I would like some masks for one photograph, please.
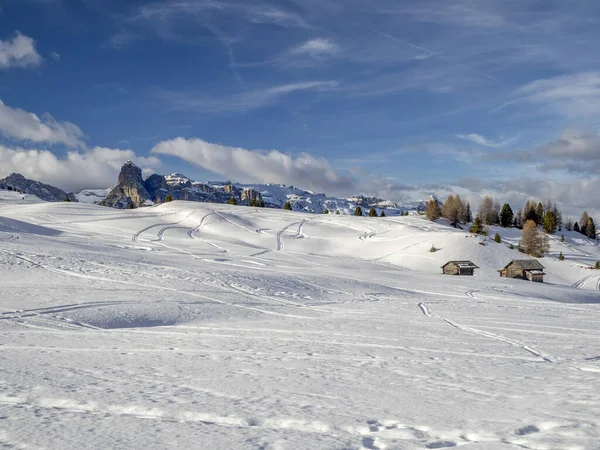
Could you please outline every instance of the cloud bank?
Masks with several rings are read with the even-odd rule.
[[[336,194],[347,194],[356,188],[355,180],[351,176],[340,175],[335,172],[328,161],[322,158],[316,158],[306,153],[302,153],[295,157],[275,150],[267,151],[259,151],[210,143],[200,139],[185,139],[180,137],[175,139],[160,142],[152,149],[151,153],[175,156],[204,169],[223,176],[240,182],[275,183],[296,185],[305,189]]]
[[[53,118],[50,114],[44,114],[41,118],[34,114],[18,108],[12,108],[6,105],[0,100],[0,133],[6,137],[11,139],[36,143],[59,144],[63,144],[69,147],[80,147],[84,145],[82,139],[84,134],[79,127],[72,123],[68,122],[59,122]]]

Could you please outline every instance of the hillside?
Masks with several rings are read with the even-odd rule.
[[[121,210],[81,203],[49,203],[0,190],[0,283],[5,293],[0,304],[2,375],[0,442],[6,447],[85,448],[92,441],[97,448],[275,448],[430,449],[468,445],[471,449],[548,448],[594,448],[600,436],[597,418],[600,394],[596,388],[600,374],[600,272],[584,268],[600,258],[598,243],[568,232],[564,244],[553,240],[551,255],[540,260],[547,270],[546,284],[499,278],[497,270],[522,254],[507,245],[519,239],[517,230],[498,230],[507,243],[497,244],[441,223],[431,223],[421,216],[376,218],[300,213],[276,209],[178,201],[143,208]],[[443,276],[439,266],[452,259],[472,259],[480,268],[473,277]],[[555,258],[561,250],[566,261]]]

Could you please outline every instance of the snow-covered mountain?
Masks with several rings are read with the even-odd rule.
[[[12,173],[7,177],[0,180],[0,188],[5,190],[9,189],[26,194],[34,195],[45,201],[54,202],[69,200],[67,201],[77,201],[76,196],[72,193],[68,193],[56,187],[33,180],[25,178],[23,175],[16,173]]]
[[[181,200],[218,203],[225,203],[234,198],[238,204],[247,205],[253,200],[272,208],[282,208],[289,201],[294,211],[313,213],[322,213],[328,211],[333,214],[354,214],[356,207],[361,207],[365,216],[371,208],[375,208],[379,216],[383,210],[388,215],[399,215],[405,211],[425,210],[425,201],[421,200],[402,205],[380,198],[357,195],[346,198],[330,197],[325,194],[304,190],[297,187],[280,184],[253,184],[233,183],[229,181],[217,181],[199,182],[179,173],[164,175],[153,174],[144,180],[138,167],[129,160],[123,167],[119,176],[119,182],[114,188],[107,190],[83,190],[77,196],[80,201],[120,208],[137,207],[155,203],[164,203],[168,196],[173,200]]]

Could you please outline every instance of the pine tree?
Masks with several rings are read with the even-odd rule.
[[[573,229],[573,222],[572,218],[568,217],[565,223],[565,229],[568,231],[572,231]]]
[[[171,194],[168,194],[165,198],[165,203],[170,202],[172,201],[172,197]]]
[[[291,201],[287,201],[282,209],[287,210],[291,211],[292,210],[292,206],[290,202]]]
[[[375,208],[372,207],[369,211],[369,217],[377,217],[377,213]]]
[[[546,233],[551,234],[555,233],[557,229],[557,224],[556,217],[554,212],[550,210],[549,210],[545,212],[544,217],[543,224],[543,228]]]
[[[538,219],[537,210],[537,206],[534,200],[528,200],[526,203],[522,217],[522,221],[521,226],[522,228],[523,224],[529,220],[532,220],[537,223]]]
[[[235,197],[231,197],[230,200],[227,201],[228,204],[233,205],[237,205],[237,199],[236,201]],[[166,199],[165,201],[167,201]]]
[[[497,243],[501,243],[502,242],[501,237],[499,233],[496,233],[494,237],[494,241]]]
[[[468,224],[468,223],[472,222],[473,219],[472,214],[470,203],[467,203],[466,206],[464,219],[463,221]]]
[[[596,239],[596,229],[594,221],[590,216],[586,227],[586,235],[591,239]]]
[[[363,214],[361,207],[357,206],[355,209],[354,214],[354,216],[362,216]]]
[[[381,217],[386,217],[384,210],[382,210],[380,216]]]
[[[562,252],[560,252],[559,255],[558,259],[561,261],[565,260],[564,259],[564,256]]]
[[[576,232],[580,232],[580,228],[578,224],[578,222],[575,222],[573,227],[573,231]]]
[[[542,225],[543,221],[544,212],[544,208],[541,202],[539,202],[537,206],[536,213],[538,220],[535,222],[539,225]]]
[[[472,226],[470,228],[470,232],[476,234],[485,234],[485,232],[484,227],[480,218],[478,215],[476,215],[473,222]]]
[[[505,228],[510,226],[513,222],[514,214],[509,204],[505,203],[502,208],[500,215],[500,225]]]

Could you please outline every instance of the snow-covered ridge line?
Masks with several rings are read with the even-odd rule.
[[[118,208],[138,207],[156,203],[164,203],[167,199],[219,203],[225,203],[234,198],[237,203],[247,205],[254,201],[272,208],[283,208],[288,201],[294,211],[320,214],[327,211],[333,214],[353,214],[358,206],[366,216],[371,208],[375,208],[378,215],[383,211],[387,215],[399,215],[407,211],[424,210],[426,201],[416,201],[401,205],[381,198],[356,195],[347,198],[331,197],[323,193],[314,192],[282,184],[237,183],[229,181],[196,181],[180,173],[173,173],[169,175],[161,175],[155,174],[143,179],[139,168],[129,161],[122,168],[117,185],[101,199],[98,199],[99,190],[85,190],[76,195],[80,202],[95,203]]]

